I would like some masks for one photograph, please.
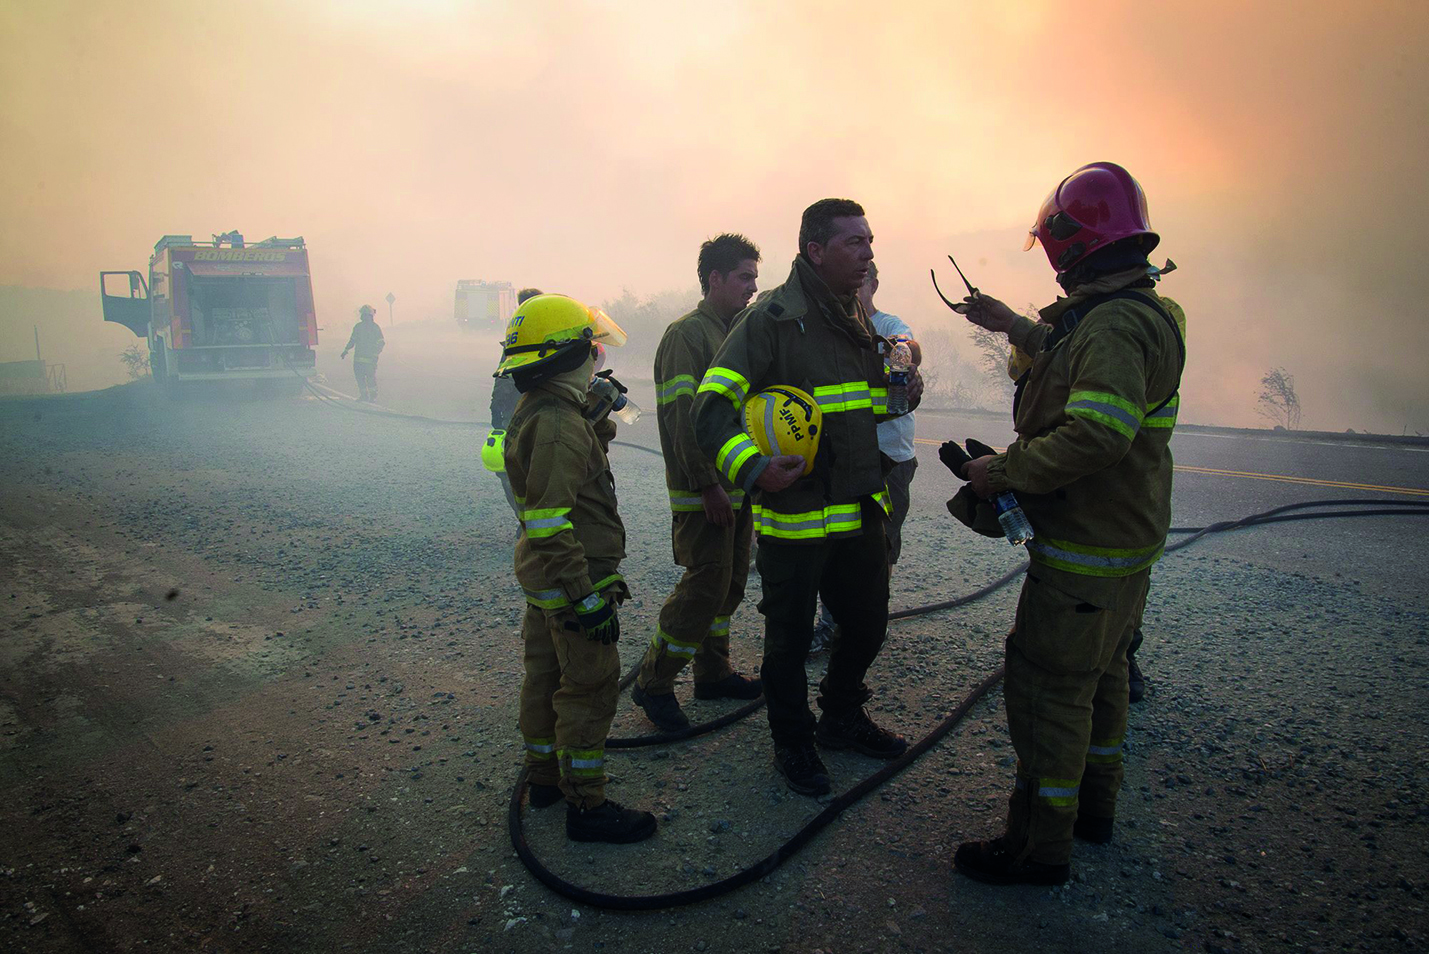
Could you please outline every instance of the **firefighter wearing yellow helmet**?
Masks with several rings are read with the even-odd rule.
[[[521,691],[519,719],[529,768],[531,805],[540,808],[567,801],[566,830],[571,840],[628,843],[650,837],[657,826],[652,813],[625,808],[605,797],[604,743],[616,709],[620,664],[616,646],[620,631],[616,606],[629,595],[618,567],[624,555],[624,535],[605,447],[585,412],[597,345],[623,345],[626,334],[604,313],[563,295],[537,295],[519,306],[507,325],[498,375],[511,377],[522,396],[507,426],[503,460],[522,518],[515,554],[515,573],[528,602],[523,623],[525,677]]]

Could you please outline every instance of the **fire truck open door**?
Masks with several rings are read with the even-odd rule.
[[[150,315],[150,305],[147,286],[142,275],[136,271],[101,271],[100,276],[103,313],[103,320],[120,324],[130,329],[136,336],[147,338],[149,333]],[[105,283],[108,276],[127,276],[128,295],[111,294]],[[109,283],[118,286],[119,282]]]

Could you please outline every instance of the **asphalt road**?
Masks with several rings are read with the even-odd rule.
[[[514,698],[520,677],[506,503],[474,457],[481,430],[371,417],[321,403],[219,399],[171,404],[141,386],[48,401],[0,401],[0,553],[12,573],[0,614],[0,823],[10,836],[0,858],[0,947],[30,950],[638,950],[1047,950],[1051,951],[1423,949],[1429,844],[1429,724],[1423,550],[1429,519],[1402,517],[1294,523],[1218,535],[1159,564],[1147,617],[1149,700],[1132,713],[1132,751],[1115,844],[1077,850],[1077,881],[1057,891],[989,889],[950,875],[950,852],[960,838],[994,834],[1012,769],[999,703],[985,702],[949,739],[762,883],[716,902],[653,917],[578,910],[535,884],[506,851],[500,816],[515,767]],[[697,743],[619,757],[619,796],[662,812],[662,835],[636,849],[570,849],[554,824],[531,818],[532,843],[573,880],[630,893],[697,885],[769,850],[816,807],[785,792],[768,765],[767,739],[757,718]],[[1345,483],[1429,489],[1429,457],[1405,448],[1177,433],[1176,523],[1198,524],[1321,497],[1425,498],[1338,486]],[[877,717],[917,736],[997,664],[1015,588],[961,611],[898,623],[873,673]],[[968,533],[943,510],[957,483],[923,444],[894,607],[929,603],[966,592],[1019,562],[1016,549]],[[626,664],[634,661],[677,572],[670,562],[661,467],[649,454],[624,446],[611,454],[629,537]],[[459,373],[455,348],[444,365],[416,368],[383,358],[384,397],[395,409],[483,417],[486,381]],[[995,418],[922,414],[924,439],[973,436],[1001,445],[1009,430]],[[750,600],[736,616],[738,664],[757,664],[758,619]],[[829,758],[840,788],[871,770],[867,759]],[[644,419],[620,437],[655,446],[654,419]],[[649,730],[623,702],[613,734]],[[323,356],[336,388],[343,366]]]

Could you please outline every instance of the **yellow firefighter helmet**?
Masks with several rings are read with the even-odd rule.
[[[567,296],[543,293],[529,299],[518,307],[508,322],[502,344],[502,358],[496,373],[499,377],[521,371],[521,377],[539,379],[578,367],[589,352],[589,345],[621,346],[627,341],[625,332],[601,309],[587,306]]]
[[[502,429],[493,429],[488,434],[482,445],[481,458],[484,467],[489,471],[495,473],[505,472],[504,451],[504,443],[506,431]]]
[[[777,386],[768,388],[751,397],[744,406],[745,430],[764,455],[800,455],[806,459],[805,475],[811,473],[818,450],[822,421],[821,409],[811,396],[797,387]]]

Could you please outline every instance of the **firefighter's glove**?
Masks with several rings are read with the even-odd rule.
[[[970,438],[965,441],[967,450],[973,459],[988,456],[994,456],[998,453],[994,448],[975,439]]]
[[[605,369],[596,373],[593,377],[602,378],[612,383],[620,394],[627,394],[629,389],[613,377],[613,370],[609,369]]]
[[[964,470],[965,465],[973,459],[957,442],[949,440],[941,445],[938,453],[941,461],[958,477],[963,480],[967,479]]]
[[[596,593],[592,593],[573,606],[587,639],[609,645],[617,642],[620,634],[619,620],[614,606]]]

